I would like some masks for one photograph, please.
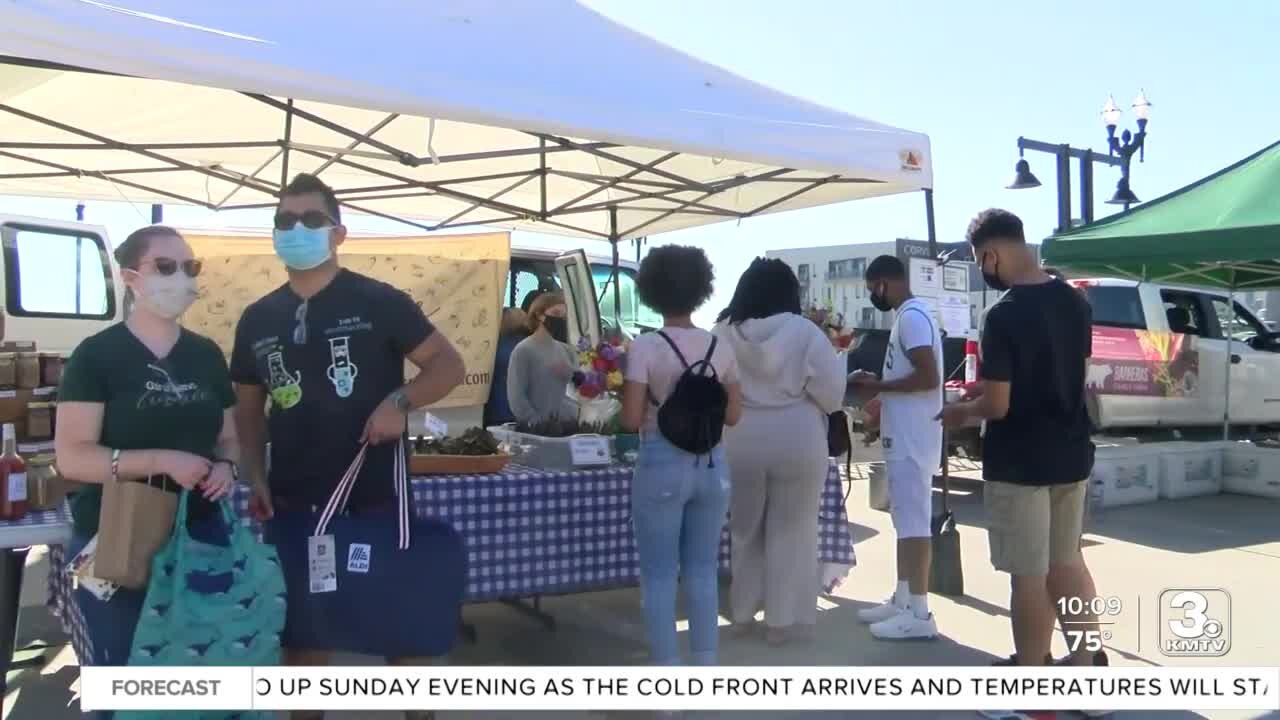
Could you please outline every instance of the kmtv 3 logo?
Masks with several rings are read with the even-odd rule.
[[[369,571],[371,556],[371,546],[368,544],[360,544],[354,543],[349,546],[348,557],[347,571],[354,573],[368,573]]]
[[[1193,589],[1174,588],[1163,591],[1160,596],[1159,623],[1159,651],[1168,656],[1193,657],[1219,657],[1227,654],[1231,646],[1231,598],[1228,592],[1222,589],[1199,588]]]

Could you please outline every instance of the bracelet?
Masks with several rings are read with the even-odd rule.
[[[111,479],[113,483],[119,482],[119,467],[121,452],[119,449],[113,449],[111,455],[111,468],[110,466]]]

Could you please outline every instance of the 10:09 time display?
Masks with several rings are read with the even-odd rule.
[[[1118,596],[1105,597],[1096,597],[1086,600],[1079,597],[1062,597],[1057,599],[1055,603],[1058,614],[1072,616],[1087,614],[1098,616],[1115,616],[1120,614],[1122,609],[1122,601]]]

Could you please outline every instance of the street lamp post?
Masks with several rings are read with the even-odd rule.
[[[1111,95],[1101,114],[1108,134],[1109,155],[1117,156],[1122,160],[1121,171],[1122,175],[1115,194],[1107,203],[1123,205],[1125,210],[1139,201],[1130,188],[1129,181],[1131,159],[1135,153],[1139,154],[1139,163],[1144,160],[1144,148],[1147,124],[1150,116],[1151,103],[1146,99],[1144,91],[1140,91],[1132,105],[1138,129],[1136,135],[1125,129],[1118,138],[1116,132],[1122,113]]]
[[[1126,209],[1139,201],[1130,188],[1129,171],[1132,156],[1137,152],[1141,162],[1151,104],[1141,92],[1132,104],[1139,128],[1136,135],[1126,130],[1117,138],[1116,131],[1122,113],[1110,96],[1103,112],[1103,119],[1108,131],[1108,153],[1104,155],[1089,149],[1074,148],[1068,145],[1051,143],[1020,137],[1017,142],[1020,158],[1015,167],[1015,178],[1008,189],[1025,189],[1041,186],[1040,182],[1031,171],[1028,161],[1022,156],[1028,150],[1053,154],[1056,159],[1058,206],[1058,232],[1072,228],[1070,161],[1075,158],[1079,161],[1081,202],[1081,218],[1086,223],[1093,222],[1093,164],[1097,163],[1120,168],[1121,176],[1115,193],[1107,204],[1122,204]]]

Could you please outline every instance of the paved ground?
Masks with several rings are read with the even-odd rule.
[[[1280,665],[1280,637],[1275,630],[1275,583],[1280,574],[1280,502],[1224,495],[1108,511],[1091,526],[1086,553],[1103,595],[1118,597],[1123,607],[1108,642],[1115,664],[1177,664],[1157,651],[1155,609],[1159,592],[1168,587],[1223,587],[1231,592],[1234,629],[1232,649],[1221,665]],[[888,644],[874,640],[854,616],[856,610],[882,598],[890,586],[892,538],[887,515],[867,508],[866,481],[856,481],[849,503],[860,565],[833,598],[821,600],[820,637],[812,643],[774,650],[757,641],[725,638],[722,653],[725,664],[762,665],[970,665],[986,663],[1010,651],[1007,611],[1007,582],[987,565],[980,484],[966,483],[957,488],[952,500],[961,524],[966,595],[958,598],[933,597],[931,603],[946,638],[933,643]],[[454,664],[641,664],[646,660],[636,591],[621,591],[547,599],[545,606],[560,621],[558,630],[551,633],[506,607],[490,605],[468,608],[466,615],[480,629],[479,643],[459,649]],[[43,564],[36,560],[30,570],[19,644],[44,640],[56,645],[43,669],[13,673],[3,716],[15,720],[54,720],[77,717],[72,707],[76,667],[60,631],[43,609]],[[441,713],[441,720],[520,718],[642,718],[642,713],[527,713]],[[1133,712],[1120,715],[1123,719],[1188,718],[1280,720],[1280,712],[1250,713]],[[902,720],[976,717],[972,712],[894,712]],[[770,718],[876,717],[885,713],[769,713]],[[337,713],[338,719],[369,717],[374,713]],[[346,665],[374,661],[352,656],[340,660]],[[764,713],[740,713],[741,717],[764,718]],[[1059,638],[1056,653],[1065,652]]]

